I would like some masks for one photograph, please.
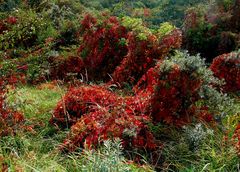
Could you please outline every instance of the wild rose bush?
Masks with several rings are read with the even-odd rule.
[[[236,93],[239,92],[240,88],[240,53],[238,52],[231,52],[233,53],[225,54],[221,55],[215,58],[212,63],[210,67],[214,74],[214,75],[220,79],[224,79],[226,83],[223,86],[223,90],[226,92],[232,92]]]

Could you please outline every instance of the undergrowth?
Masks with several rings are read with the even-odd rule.
[[[55,87],[50,89],[44,85],[35,87],[29,86],[22,86],[8,93],[8,102],[15,108],[24,113],[26,118],[25,121],[26,126],[18,131],[14,136],[7,136],[0,139],[0,170],[14,171],[49,172],[55,171],[59,172],[70,171],[97,171],[101,172],[108,171],[152,171],[149,166],[145,166],[139,167],[133,163],[126,160],[123,155],[120,140],[110,141],[106,141],[102,147],[98,151],[88,150],[78,150],[70,154],[62,154],[58,148],[62,142],[66,135],[67,129],[63,131],[58,130],[49,125],[48,121],[51,115],[51,112],[57,102],[64,93],[66,89],[62,87]]]

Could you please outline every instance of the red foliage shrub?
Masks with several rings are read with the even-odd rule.
[[[8,24],[9,24],[13,25],[17,23],[17,18],[13,16],[9,16],[6,20]]]
[[[152,111],[152,116],[154,121],[158,122],[163,121],[170,124],[180,125],[191,121],[192,112],[193,105],[199,98],[198,94],[201,84],[201,79],[196,76],[194,72],[184,71],[177,65],[172,66],[168,72],[161,72],[158,79],[154,94],[151,101]]]
[[[81,27],[82,25],[80,32],[85,32],[87,30],[91,29],[93,25],[95,25],[97,23],[97,19],[92,16],[93,15],[87,14],[81,22]]]
[[[114,82],[121,83],[129,83],[133,85],[135,85],[138,81],[148,70],[150,68],[154,66],[157,59],[159,59],[163,58],[168,54],[171,49],[178,48],[181,46],[181,32],[178,30],[174,30],[168,35],[167,35],[160,40],[159,41],[155,35],[148,36],[147,40],[139,40],[137,36],[134,32],[131,32],[128,37],[128,53],[121,63],[115,70],[113,74],[113,78]]]
[[[206,105],[198,106],[195,104],[199,101],[203,101],[204,98],[200,97],[200,90],[208,84],[213,82],[211,76],[208,75],[212,73],[206,67],[204,61],[198,56],[190,56],[185,53],[178,52],[173,58],[162,61],[160,59],[154,68],[149,69],[147,73],[142,77],[134,88],[135,96],[122,97],[115,94],[100,86],[83,86],[79,88],[72,88],[58,104],[50,121],[53,124],[65,127],[67,125],[72,126],[70,134],[63,144],[63,148],[70,150],[74,150],[79,146],[83,147],[84,145],[93,146],[101,142],[106,139],[117,137],[122,138],[127,147],[145,147],[150,149],[155,147],[155,141],[149,142],[154,139],[145,122],[152,122],[157,123],[162,122],[169,125],[180,126],[191,122],[195,119],[210,122],[214,121],[213,117]],[[130,135],[134,129],[133,135]],[[127,131],[128,137],[125,136]]]
[[[116,95],[104,88],[99,86],[83,86],[79,88],[71,88],[66,94],[63,98],[63,99],[59,101],[56,108],[54,109],[53,116],[50,121],[50,122],[63,127],[70,126],[77,122],[78,119],[83,115],[92,111],[95,111],[96,106],[104,107],[113,106],[117,100],[118,99]]]
[[[123,145],[127,148],[130,146],[151,149],[155,148],[154,138],[144,121],[150,121],[146,114],[146,108],[150,98],[150,96],[120,97],[109,91],[106,88],[98,86],[83,86],[79,88],[72,88],[58,104],[54,111],[53,116],[50,121],[50,123],[60,126],[72,125],[71,132],[65,141],[63,147],[71,151],[80,146],[83,147],[85,143],[90,147],[95,146],[104,140],[119,137],[123,139]]]
[[[57,59],[56,64],[51,71],[53,78],[57,76],[60,80],[65,77],[67,73],[74,73],[86,75],[91,80],[102,80],[106,81],[110,79],[109,74],[113,74],[113,78],[114,82],[122,83],[125,82],[131,84],[136,84],[137,82],[147,70],[155,65],[155,60],[163,58],[173,49],[181,47],[181,32],[175,28],[170,34],[163,36],[160,40],[156,35],[152,34],[149,35],[146,40],[140,40],[137,33],[134,31],[129,32],[115,17],[110,17],[106,16],[102,19],[98,20],[90,15],[86,15],[81,23],[82,27],[79,33],[82,38],[82,43],[78,51],[79,57],[77,62],[72,58],[68,58],[61,63]],[[66,63],[75,67],[73,70]]]
[[[137,95],[141,95],[142,94],[147,93],[151,95],[153,94],[155,90],[155,86],[157,85],[157,81],[159,74],[159,70],[158,70],[161,64],[161,61],[159,61],[156,65],[156,66],[149,69],[142,77],[138,82],[133,88],[133,90]]]
[[[127,37],[127,32],[126,28],[122,26],[119,22],[116,17],[108,17],[100,21],[97,20],[88,14],[82,21],[82,28],[80,32],[82,35],[82,43],[78,51],[79,55],[83,58],[84,63],[84,67],[87,69],[88,75],[90,79],[94,79],[109,80],[110,78],[108,75],[112,73],[116,67],[120,63],[127,52],[127,47],[124,41]]]
[[[205,121],[210,122],[214,121],[212,114],[208,110],[208,106],[198,107],[194,104],[201,99],[199,93],[203,84],[205,79],[203,75],[200,71],[200,68],[204,69],[201,63],[200,58],[194,57],[183,57],[187,54],[180,54],[182,57],[177,56],[175,60],[171,60],[159,61],[155,67],[148,70],[148,72],[141,78],[137,84],[133,89],[137,95],[137,96],[144,97],[147,95],[151,97],[149,101],[146,106],[147,115],[149,113],[152,117],[154,122],[163,122],[168,124],[172,124],[176,126],[180,126],[187,123],[192,122],[193,118],[200,119]],[[201,65],[195,65],[200,63]]]
[[[103,108],[101,107],[90,113],[82,117],[76,124],[72,126],[71,131],[68,137],[65,141],[62,148],[66,149],[70,151],[74,151],[78,147],[85,147],[83,146],[91,147],[95,147],[103,141],[107,139],[118,138],[122,138],[124,148],[128,149],[135,148],[142,148],[150,150],[155,149],[156,147],[155,139],[145,123],[145,122],[149,120],[147,116],[138,116],[134,114],[132,110],[125,110],[125,105],[120,104],[112,108]]]
[[[214,59],[210,67],[213,72],[215,76],[221,79],[224,79],[226,83],[223,87],[224,91],[229,92],[239,92],[240,88],[240,54],[236,52],[232,52],[234,53],[224,54],[219,56]]]
[[[8,30],[8,25],[13,25],[17,23],[17,18],[12,16],[9,16],[9,17],[3,20],[0,20],[0,34],[3,34],[4,31]]]

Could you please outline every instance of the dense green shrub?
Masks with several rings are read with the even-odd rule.
[[[26,49],[31,47],[36,44],[41,33],[47,26],[47,24],[38,14],[31,10],[18,10],[14,12],[13,11],[11,21],[9,17],[7,20],[7,27],[8,29],[0,35],[0,48],[1,50],[5,50],[13,48],[24,48]]]

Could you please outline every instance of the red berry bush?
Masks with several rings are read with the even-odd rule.
[[[231,52],[233,53],[225,54],[221,55],[215,58],[212,63],[210,67],[214,74],[214,75],[220,79],[224,79],[226,83],[223,86],[223,90],[227,92],[234,92],[236,93],[240,91],[240,53],[236,52]]]

